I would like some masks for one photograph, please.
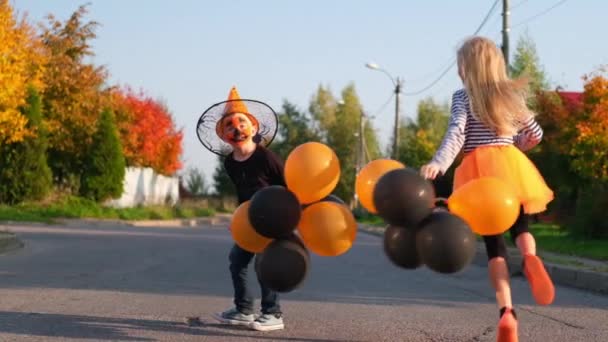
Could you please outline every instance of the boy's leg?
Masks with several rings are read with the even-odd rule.
[[[254,255],[254,254],[243,249],[235,244],[232,249],[229,257],[230,265],[229,267],[232,279],[234,292],[234,303],[237,309],[241,312],[248,315],[253,313],[253,297],[247,285],[247,281],[248,267]]]
[[[256,320],[251,326],[252,329],[260,331],[264,331],[279,330],[284,328],[283,320],[279,302],[279,297],[277,293],[263,285],[258,277],[258,281],[260,285],[262,294],[261,304],[262,310],[262,315],[256,319]]]
[[[230,309],[221,313],[214,314],[215,318],[223,323],[249,325],[254,321],[255,317],[253,314],[253,298],[247,285],[247,276],[248,266],[252,259],[254,254],[244,250],[235,244],[231,250],[229,257],[230,265],[229,267],[233,284],[234,294],[234,300],[235,308]]]
[[[263,314],[272,314],[279,315],[282,313],[280,308],[279,299],[278,293],[270,289],[263,285],[259,279],[258,279],[261,289],[262,296],[261,301],[261,310]]]

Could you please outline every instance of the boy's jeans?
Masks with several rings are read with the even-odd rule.
[[[255,254],[244,250],[235,244],[232,249],[229,256],[230,266],[229,268],[231,273],[234,291],[234,303],[239,311],[244,314],[254,314],[254,301],[247,283],[247,279],[248,267]],[[259,280],[262,296],[261,301],[262,313],[267,314],[280,314],[281,312],[277,293],[263,286]]]

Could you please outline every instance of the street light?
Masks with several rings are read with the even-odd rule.
[[[377,64],[373,62],[368,62],[365,66],[370,69],[380,71],[387,75],[393,84],[396,101],[395,106],[394,130],[393,145],[392,154],[393,152],[393,159],[398,160],[398,152],[399,130],[399,119],[400,97],[401,89],[403,81],[399,77],[395,78],[391,76],[391,74]]]

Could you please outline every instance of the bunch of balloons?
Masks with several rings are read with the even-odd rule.
[[[437,201],[433,186],[416,171],[396,161],[388,159],[379,159],[371,162],[361,170],[356,179],[356,191],[362,205],[370,212],[379,215],[389,224],[384,234],[384,250],[390,260],[400,268],[415,269],[424,265],[439,273],[452,273],[459,272],[471,263],[476,251],[476,240],[473,232],[482,235],[490,235],[501,234],[514,224],[518,216],[521,204],[515,192],[505,183],[496,178],[486,177],[473,180],[453,192],[447,201],[449,211],[435,206]]]
[[[389,259],[397,266],[408,269],[415,269],[425,265],[432,270],[441,273],[456,273],[471,263],[476,251],[476,239],[468,225],[460,218],[446,211],[435,207],[436,198],[433,186],[416,171],[394,160],[380,159],[371,162],[363,168],[357,176],[356,191],[362,205],[370,212],[378,214],[388,225],[384,235],[384,250]]]
[[[354,217],[342,200],[331,194],[340,180],[340,163],[334,151],[326,145],[314,141],[297,146],[286,159],[284,174],[287,187],[277,186],[270,186],[260,190],[248,201],[241,204],[234,213],[231,224],[231,232],[236,244],[248,251],[259,254],[255,266],[258,277],[267,287],[278,292],[289,292],[294,290],[304,282],[308,272],[310,261],[309,250],[321,256],[336,256],[346,253],[352,246],[356,236],[357,225]]]

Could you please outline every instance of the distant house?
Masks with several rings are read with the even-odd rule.
[[[569,110],[573,110],[578,108],[582,105],[583,99],[583,93],[581,92],[574,92],[562,91],[559,87],[556,91],[557,93],[561,98],[564,104]]]

